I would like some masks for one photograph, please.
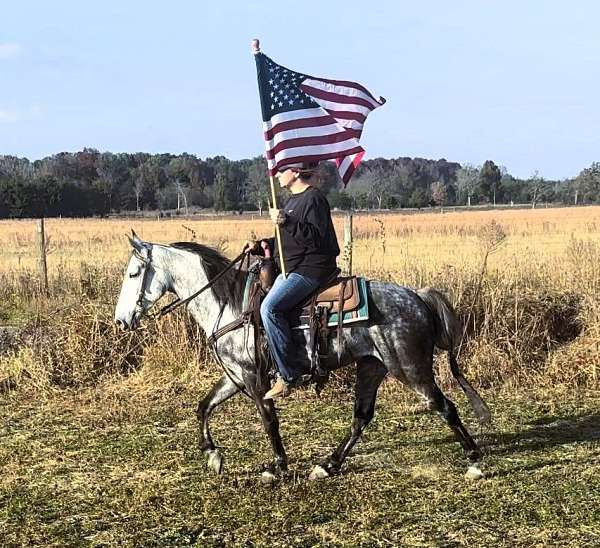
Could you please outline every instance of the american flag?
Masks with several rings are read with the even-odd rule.
[[[384,98],[377,99],[362,85],[352,82],[318,78],[296,72],[279,65],[261,52],[255,53],[263,121],[263,125],[269,174],[274,176],[282,166],[304,162],[330,160],[335,160],[344,186],[348,183],[365,152],[359,143],[364,123],[369,113],[386,102]]]

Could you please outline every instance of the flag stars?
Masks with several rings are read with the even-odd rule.
[[[265,91],[267,99],[267,107],[273,115],[279,112],[312,106],[316,106],[311,97],[301,90],[301,86],[306,76],[280,66],[275,63],[268,61],[265,66],[268,75],[265,79]]]

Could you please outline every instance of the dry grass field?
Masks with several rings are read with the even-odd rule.
[[[600,326],[597,295],[600,288],[600,207],[408,214],[354,215],[353,272],[413,287],[433,286],[446,292],[465,319],[469,336],[466,357],[483,385],[498,381],[522,380],[523,375],[544,370],[544,378],[535,378],[533,384],[563,382],[597,385]],[[229,256],[236,256],[247,237],[270,235],[270,223],[263,217],[236,217],[160,220],[94,220],[50,219],[46,225],[51,298],[40,298],[36,270],[35,221],[0,221],[0,295],[5,303],[0,309],[0,322],[22,322],[41,312],[52,314],[53,306],[85,301],[81,308],[115,304],[121,273],[130,252],[125,236],[132,228],[145,240],[163,243],[192,239],[216,247]],[[344,216],[336,216],[335,225],[342,242]],[[561,367],[565,363],[571,365],[576,359],[577,369]],[[484,275],[481,271],[487,254]]]
[[[462,397],[449,380],[445,359],[437,360],[440,379],[485,450],[485,480],[466,483],[460,449],[437,417],[421,413],[417,399],[393,382],[383,384],[377,417],[341,476],[316,485],[305,480],[312,465],[331,450],[349,424],[351,412],[350,371],[337,375],[321,401],[305,390],[281,404],[282,430],[291,458],[291,474],[274,487],[260,486],[258,469],[270,454],[253,408],[241,398],[227,404],[213,420],[216,441],[224,447],[228,467],[225,477],[211,477],[195,444],[195,403],[219,374],[192,322],[181,312],[134,334],[120,334],[112,325],[112,312],[130,249],[124,236],[133,228],[143,239],[163,243],[194,239],[236,256],[245,238],[270,234],[270,223],[257,217],[150,220],[47,220],[50,295],[41,295],[35,267],[35,221],[0,221],[0,325],[16,325],[22,330],[21,345],[0,350],[0,537],[3,545],[124,546],[315,546],[598,546],[600,537],[597,509],[600,505],[600,296],[600,207],[401,214],[355,214],[353,272],[414,287],[433,286],[443,290],[454,303],[466,328],[461,365],[493,409],[494,426],[479,431]],[[345,218],[335,216],[340,243]]]
[[[524,209],[487,211],[404,214],[354,214],[355,263],[357,273],[383,268],[393,274],[406,275],[415,270],[415,264],[432,272],[445,266],[457,268],[478,267],[481,230],[493,220],[497,221],[508,236],[507,241],[491,266],[501,266],[505,273],[515,275],[519,272],[542,269],[543,273],[554,272],[553,282],[568,287],[570,269],[563,264],[570,259],[568,251],[573,238],[596,244],[600,243],[600,207],[525,210]],[[200,220],[184,219],[157,220],[153,219],[106,220],[50,219],[46,222],[49,237],[49,270],[56,272],[62,268],[77,269],[82,262],[103,265],[122,264],[129,252],[124,236],[133,228],[145,240],[165,243],[192,239],[224,248],[233,256],[250,235],[269,235],[272,231],[266,218],[245,215],[241,217],[212,217]],[[35,220],[0,221],[0,273],[35,268]],[[341,242],[343,231],[343,216],[335,216],[335,224]]]

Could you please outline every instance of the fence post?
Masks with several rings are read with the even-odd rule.
[[[37,238],[36,236],[38,255],[38,267],[40,278],[40,286],[42,291],[46,294],[48,293],[48,278],[47,273],[46,250],[46,245],[44,225],[44,218],[39,218],[37,225]]]
[[[352,262],[353,234],[352,224],[353,218],[351,212],[345,217],[344,232],[344,270],[346,275],[351,276],[352,274]]]

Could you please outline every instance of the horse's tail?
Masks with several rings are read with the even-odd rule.
[[[467,396],[480,423],[484,424],[490,422],[491,414],[489,409],[477,392],[465,378],[460,371],[456,357],[456,352],[460,337],[460,323],[455,311],[446,297],[440,292],[432,288],[427,287],[419,290],[417,294],[425,303],[432,313],[435,323],[435,344],[438,348],[448,351],[448,355],[451,373]]]
[[[428,287],[418,290],[417,294],[425,303],[433,314],[435,325],[435,345],[439,348],[453,353],[460,337],[460,324],[457,316],[452,306],[445,296],[438,290]]]

